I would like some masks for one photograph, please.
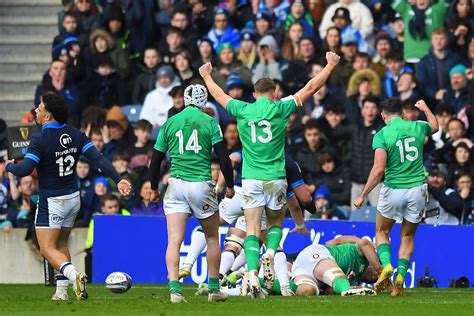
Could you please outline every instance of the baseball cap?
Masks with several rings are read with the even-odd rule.
[[[168,65],[164,65],[160,67],[157,72],[157,77],[166,76],[172,81],[173,81],[175,76],[172,67]]]
[[[343,7],[338,7],[340,8],[337,8],[332,18],[332,21],[337,18],[342,18],[346,20],[350,23],[351,22],[350,13],[348,9]]]
[[[428,170],[428,172],[430,176],[439,176],[444,178],[445,180],[447,177],[447,173],[448,175],[447,168],[442,164],[432,165]]]

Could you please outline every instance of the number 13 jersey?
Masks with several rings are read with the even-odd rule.
[[[42,125],[42,130],[32,136],[25,158],[35,161],[37,165],[40,198],[67,195],[78,191],[78,186],[74,174],[79,156],[84,153],[90,148],[94,146],[84,133],[72,127],[54,122]]]
[[[284,153],[286,129],[289,117],[293,112],[297,111],[297,107],[293,97],[291,96],[275,102],[265,97],[261,97],[255,103],[248,103],[234,99],[230,100],[227,105],[227,111],[237,119],[237,125],[243,148],[243,156],[242,179],[263,180],[274,180],[286,178],[285,165],[285,157]]]
[[[374,149],[381,148],[385,150],[387,154],[387,160],[385,170],[385,177],[384,184],[390,188],[399,189],[406,189],[415,187],[425,183],[425,176],[423,164],[423,148],[426,136],[431,135],[432,129],[428,123],[423,121],[408,121],[396,116],[382,129],[374,136],[372,147]]]

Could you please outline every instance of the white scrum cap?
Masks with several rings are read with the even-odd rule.
[[[194,84],[196,85],[191,85],[186,88],[184,92],[184,102],[185,106],[187,106],[191,105],[196,106],[202,109],[205,108],[205,107],[207,103],[207,99],[208,95],[207,90],[204,86],[199,84]]]

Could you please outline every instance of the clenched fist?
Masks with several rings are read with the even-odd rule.
[[[340,59],[340,56],[337,54],[333,52],[328,52],[327,51],[326,56],[327,63],[335,66],[337,65]]]
[[[211,75],[213,70],[212,64],[209,62],[208,62],[204,64],[199,68],[199,72],[200,74],[203,78],[208,75]]]
[[[426,109],[428,109],[428,107],[424,100],[420,100],[416,102],[414,106],[420,110],[420,111],[425,112]]]

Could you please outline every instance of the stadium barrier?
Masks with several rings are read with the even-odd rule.
[[[96,216],[95,221],[94,251],[93,262],[93,283],[102,283],[110,272],[121,271],[128,273],[137,284],[167,283],[167,274],[165,260],[165,254],[167,242],[166,225],[165,217],[124,216]],[[416,280],[425,275],[425,268],[429,266],[429,273],[438,281],[438,287],[448,287],[451,280],[466,276],[472,283],[474,279],[474,252],[472,248],[474,241],[474,227],[460,226],[437,226],[421,224],[415,239],[415,254],[408,270],[406,281],[406,287],[416,287]],[[313,242],[322,244],[340,235],[353,235],[374,241],[375,224],[358,222],[310,220],[306,224],[311,233],[307,235],[289,232],[294,225],[292,220],[285,219],[284,226],[282,244],[286,253],[297,253]],[[196,283],[207,282],[207,264],[204,252],[198,259],[192,270],[191,277],[187,278],[184,283]],[[181,258],[186,256],[193,235],[198,227],[198,222],[194,219],[190,219],[187,228],[185,239],[181,249]],[[392,245],[392,262],[396,268],[397,251],[400,240],[400,225],[396,225],[391,235]],[[227,227],[220,227],[221,243],[227,231]]]
[[[29,284],[44,283],[45,281],[43,266],[43,261],[38,253],[25,241],[26,229],[17,228],[8,233],[0,231],[0,284],[9,284],[14,283]],[[69,243],[69,248],[72,256],[72,260],[75,265],[80,271],[84,271],[84,260],[85,254],[83,251],[85,247],[85,243],[87,232],[87,228],[77,228],[72,231]]]

